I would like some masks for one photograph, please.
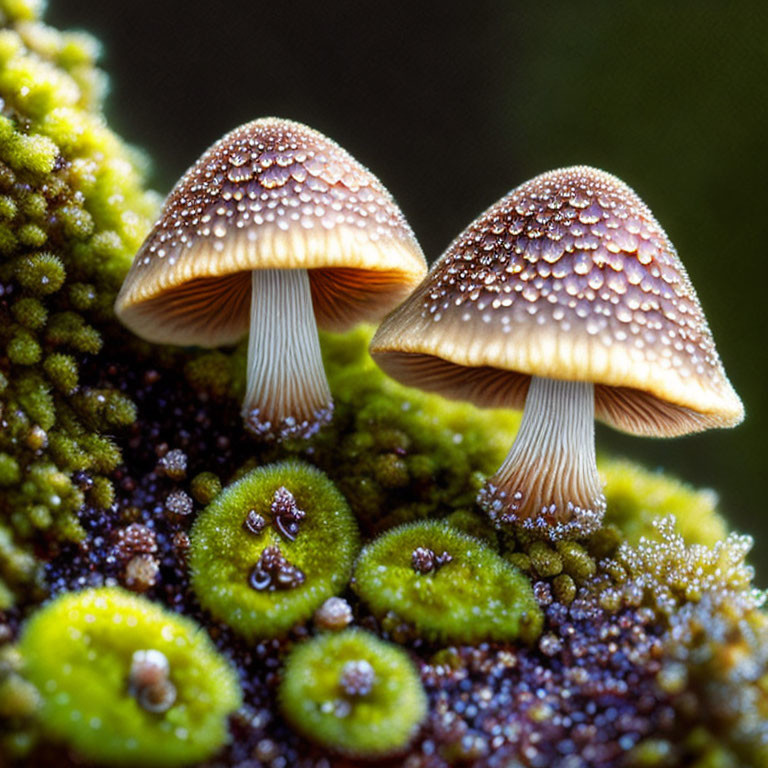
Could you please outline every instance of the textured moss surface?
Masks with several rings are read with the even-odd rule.
[[[227,740],[226,716],[240,705],[240,691],[235,673],[216,652],[206,634],[191,620],[173,615],[153,603],[117,589],[98,589],[64,595],[45,606],[27,623],[20,644],[27,678],[36,685],[43,699],[40,720],[46,733],[75,747],[78,752],[91,760],[119,764],[183,765],[207,757]],[[149,649],[160,652],[167,658],[176,695],[173,705],[162,714],[145,710],[130,689],[131,660],[135,652]]]
[[[324,362],[335,405],[334,421],[312,441],[311,460],[329,474],[347,498],[364,532],[376,533],[398,523],[447,514],[472,507],[485,475],[496,469],[510,448],[521,416],[513,411],[481,410],[470,404],[450,401],[403,386],[385,376],[368,355],[367,348],[374,329],[362,325],[348,334],[321,334]],[[203,353],[188,362],[185,369],[189,383],[216,399],[240,400],[245,379],[245,344],[241,344],[230,358],[220,351]],[[302,442],[283,449],[300,454],[307,449]]]
[[[307,464],[291,461],[265,466],[252,471],[223,490],[199,516],[191,533],[190,565],[193,588],[199,601],[214,616],[249,638],[270,637],[284,634],[295,624],[306,620],[325,600],[341,591],[349,580],[353,560],[359,549],[359,536],[354,519],[344,498],[321,471]],[[284,568],[300,569],[301,577],[285,584],[279,583],[280,573],[263,572],[263,586],[251,577],[267,548],[278,549],[287,562]],[[291,520],[281,523],[279,504],[280,489],[288,491],[303,517],[295,523],[295,532],[290,530]],[[261,518],[260,529],[247,527],[249,514],[252,519]]]
[[[280,688],[280,704],[285,717],[302,733],[334,751],[369,758],[403,751],[417,731],[426,714],[427,701],[417,671],[406,653],[393,644],[383,642],[369,633],[356,630],[348,630],[341,633],[323,635],[297,647],[286,660],[284,679]]]
[[[354,589],[378,617],[391,613],[413,626],[421,637],[431,640],[465,642],[520,639],[524,642],[533,642],[541,632],[542,616],[527,578],[480,541],[457,531],[445,523],[430,521],[403,525],[390,530],[364,549],[355,568]],[[431,552],[431,559],[442,558],[449,561],[422,571],[415,562],[420,551]]]
[[[24,565],[24,555],[40,531],[47,532],[47,540],[81,540],[85,534],[77,516],[95,479],[109,474],[121,461],[121,452],[111,435],[135,420],[134,405],[106,376],[98,382],[82,369],[86,361],[95,362],[112,337],[111,303],[154,212],[157,198],[142,187],[144,160],[110,131],[101,117],[105,78],[93,65],[100,46],[84,33],[59,33],[37,21],[42,3],[6,0],[0,4],[0,238],[0,408],[4,422],[0,431],[0,535],[8,541],[7,556],[0,555],[0,583],[5,605],[12,601],[11,592],[24,594],[41,586],[39,570]]]
[[[606,460],[600,463],[600,469],[606,481],[605,493],[608,501],[606,524],[618,525],[629,542],[637,543],[642,536],[654,533],[654,523],[660,518],[670,514],[675,515],[679,532],[687,543],[713,545],[727,536],[727,525],[717,511],[717,495],[714,491],[697,489],[659,471],[654,472],[628,461]]]

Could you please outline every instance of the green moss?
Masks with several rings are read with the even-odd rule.
[[[211,472],[201,472],[192,479],[191,486],[191,493],[195,500],[202,504],[208,505],[222,490],[222,485],[218,476]]]
[[[68,297],[70,305],[75,309],[79,311],[84,311],[93,307],[96,301],[97,295],[94,286],[86,283],[74,283],[69,286]]]
[[[43,367],[48,378],[56,388],[65,394],[72,394],[77,387],[79,378],[77,362],[72,355],[60,353],[53,353],[47,357],[44,362]]]
[[[361,327],[346,335],[323,334],[322,341],[325,366],[336,407],[334,423],[317,438],[315,450],[316,460],[336,480],[368,530],[376,532],[397,523],[424,517],[440,516],[460,508],[472,507],[477,490],[485,474],[492,472],[508,450],[519,422],[519,415],[508,411],[487,411],[404,387],[385,376],[372,361],[367,351],[372,329]],[[409,504],[403,505],[402,498],[411,499]]]
[[[0,525],[0,574],[6,589],[10,588],[15,592],[39,598],[43,593],[42,585],[43,579],[43,568],[28,548],[20,546],[15,540],[11,530],[4,525]],[[7,609],[8,605],[8,594],[6,590],[4,599]]]
[[[39,712],[42,700],[36,688],[20,674],[23,662],[16,645],[6,644],[0,646],[0,754],[11,764],[16,764],[14,758],[25,758],[36,740],[37,732],[35,721]],[[5,605],[5,598],[10,597],[10,593],[0,578],[0,605]]]
[[[103,346],[103,338],[97,330],[85,322],[81,316],[72,312],[66,311],[52,315],[46,329],[45,340],[53,346],[64,346],[81,353],[98,354]]]
[[[232,391],[233,385],[232,363],[230,357],[219,351],[211,351],[200,354],[187,362],[185,366],[185,374],[191,386],[207,392],[215,398],[222,398]]]
[[[562,556],[554,549],[542,541],[535,541],[531,545],[528,551],[532,567],[536,572],[538,576],[544,579],[556,576],[562,572],[564,565]]]
[[[281,711],[293,727],[308,738],[331,750],[356,757],[375,758],[403,751],[408,745],[426,714],[427,702],[417,671],[405,653],[397,647],[360,630],[346,630],[339,633],[325,634],[297,646],[287,659],[279,694]]]
[[[567,574],[560,574],[554,578],[552,584],[553,594],[556,600],[568,606],[575,598],[577,590],[576,585],[572,577]]]
[[[542,618],[532,596],[531,581],[547,580],[554,598],[600,631],[632,614],[653,616],[653,654],[661,700],[668,695],[677,718],[663,734],[651,733],[632,755],[639,765],[765,765],[768,704],[768,625],[746,564],[747,539],[728,536],[713,495],[625,462],[602,461],[608,501],[606,525],[587,541],[552,545],[497,533],[475,511],[474,499],[487,474],[496,470],[513,440],[518,414],[480,410],[402,387],[386,378],[367,356],[370,328],[342,336],[322,335],[325,365],[336,402],[335,421],[310,444],[299,442],[258,454],[225,491],[218,476],[202,471],[180,490],[186,469],[165,465],[158,475],[158,503],[166,499],[158,540],[164,578],[174,556],[184,563],[189,492],[201,506],[189,555],[197,597],[217,621],[228,622],[249,641],[285,634],[314,615],[314,628],[333,627],[343,634],[336,649],[324,635],[302,644],[289,656],[279,696],[285,719],[308,738],[354,762],[404,750],[427,706],[418,678],[403,651],[363,632],[344,632],[353,607],[326,602],[346,587],[357,546],[356,527],[341,491],[371,541],[356,571],[354,614],[384,633],[429,656],[431,642],[500,640],[507,648],[489,647],[506,666],[530,652],[546,673],[552,637],[531,651],[518,646],[537,637]],[[141,187],[146,161],[111,133],[101,115],[104,78],[93,65],[99,46],[85,34],[61,34],[37,22],[42,4],[24,0],[0,0],[0,359],[0,612],[10,609],[11,623],[0,615],[0,645],[14,633],[16,615],[31,615],[26,633],[47,635],[27,661],[60,688],[47,691],[0,667],[0,755],[23,755],[35,741],[28,721],[40,716],[48,742],[66,741],[93,763],[203,761],[226,737],[223,720],[238,701],[230,669],[184,709],[188,689],[162,713],[143,710],[130,686],[130,639],[167,640],[160,628],[184,626],[185,640],[206,649],[165,648],[175,691],[178,671],[220,664],[202,630],[116,589],[68,596],[33,614],[46,588],[41,557],[55,556],[64,540],[81,541],[93,554],[100,545],[79,524],[84,504],[111,509],[95,519],[138,520],[149,510],[126,506],[115,492],[122,430],[136,418],[128,379],[112,390],[114,349],[137,363],[183,370],[190,386],[211,395],[199,405],[216,417],[219,399],[242,397],[246,351],[172,352],[132,341],[111,316],[114,296],[155,211],[156,198]],[[484,735],[463,728],[452,675],[484,675],[486,647],[446,649],[445,689],[431,676],[440,726],[447,725],[460,750],[427,736],[445,761],[480,756]],[[306,517],[276,525],[272,505],[283,486]],[[528,708],[533,737],[545,736],[550,708],[543,704]],[[320,468],[287,463],[249,471],[257,462],[306,456]],[[80,604],[98,594],[106,607],[88,624]],[[284,661],[289,642],[262,645],[272,661]],[[178,600],[175,581],[162,579],[162,599]],[[127,489],[147,467],[130,463],[123,489]],[[199,449],[190,444],[189,477],[199,471]],[[637,655],[610,661],[621,666],[643,658],[641,646]],[[72,477],[81,470],[90,480],[87,492]],[[259,745],[247,759],[269,762]],[[372,692],[360,691],[372,669]]]
[[[615,524],[629,543],[637,543],[642,536],[652,534],[655,520],[673,513],[677,520],[679,530],[686,542],[710,545],[725,538],[727,534],[725,523],[717,511],[717,496],[713,491],[696,489],[658,471],[650,471],[628,460],[600,461],[600,470],[606,480],[605,491],[607,502],[605,524]]]
[[[753,570],[745,561],[752,544],[751,537],[732,534],[710,546],[687,543],[671,515],[656,521],[650,534],[636,544],[622,543],[614,561],[627,574],[618,591],[625,601],[643,601],[654,613],[665,632],[661,635],[663,665],[657,679],[660,688],[672,697],[681,723],[693,720],[698,727],[688,731],[688,738],[674,740],[672,764],[708,765],[714,754],[734,765],[765,765],[768,715],[768,617],[762,609],[767,594],[752,587]],[[643,759],[653,747],[639,748],[635,759]]]
[[[460,531],[468,535],[483,541],[496,550],[498,546],[498,534],[495,528],[486,515],[479,514],[478,512],[468,509],[459,509],[447,516],[445,520],[448,524]]]
[[[595,560],[589,553],[585,547],[576,542],[568,541],[562,541],[557,543],[557,553],[562,564],[562,569],[578,583],[583,582],[594,576],[597,570],[597,564]]]
[[[22,325],[32,330],[38,330],[44,326],[47,320],[48,313],[44,304],[37,299],[31,298],[22,298],[15,302],[12,308],[12,312],[16,320]]]
[[[226,716],[240,705],[240,692],[235,673],[213,647],[207,635],[191,620],[175,615],[146,600],[112,587],[62,595],[35,614],[25,625],[19,646],[25,662],[25,676],[37,687],[43,698],[41,725],[52,738],[66,742],[87,759],[112,765],[144,764],[170,766],[188,764],[211,756],[227,739]],[[133,654],[149,648],[165,655],[170,666],[170,679],[175,689],[175,702],[163,713],[147,711],[129,688]]]
[[[18,365],[30,366],[39,362],[42,356],[42,351],[40,345],[32,334],[24,328],[18,328],[9,341],[6,347],[6,352],[11,363]]]
[[[413,626],[421,637],[433,640],[466,642],[521,639],[532,642],[542,630],[542,615],[537,605],[528,579],[484,544],[441,522],[432,521],[404,525],[387,532],[364,548],[356,565],[353,586],[375,615],[381,617],[391,612]],[[416,553],[420,548],[439,556],[446,552],[452,559],[443,565],[424,572],[414,565]]]
[[[17,0],[0,0],[0,261],[0,280],[6,289],[0,315],[0,346],[9,365],[0,388],[0,409],[7,424],[0,432],[0,453],[12,458],[17,471],[3,473],[6,481],[0,500],[0,518],[20,551],[28,551],[35,533],[43,528],[51,539],[83,536],[76,519],[83,494],[45,484],[82,468],[95,476],[111,472],[120,460],[119,450],[107,435],[131,422],[136,414],[132,404],[118,391],[101,390],[95,400],[79,387],[90,384],[82,372],[82,360],[88,354],[96,365],[106,339],[122,333],[112,319],[111,307],[118,287],[154,215],[158,198],[143,189],[144,161],[109,130],[102,115],[103,77],[93,66],[98,47],[86,34],[60,34],[37,21],[44,4]],[[27,589],[14,581],[14,589]]]
[[[89,500],[97,507],[106,509],[114,503],[115,499],[115,491],[113,483],[107,478],[103,476],[95,477],[89,493]]]
[[[50,386],[44,377],[32,372],[28,373],[18,373],[15,379],[16,397],[16,403],[22,408],[22,414],[16,414],[17,418],[31,421],[40,425],[43,429],[48,430],[54,425],[56,418],[56,412],[54,403],[50,390]]]
[[[731,533],[724,540],[715,542],[712,546],[700,544],[687,544],[677,527],[677,522],[672,515],[656,520],[650,536],[641,538],[637,545],[622,543],[614,561],[642,586],[651,605],[660,616],[673,617],[681,606],[688,603],[697,604],[705,595],[718,594],[736,595],[743,593],[757,599],[760,594],[750,592],[754,571],[746,562],[746,557],[752,546],[752,539],[748,536]]]
[[[20,469],[17,461],[11,456],[5,453],[0,453],[0,486],[11,486],[16,484],[20,478]]]
[[[64,283],[66,276],[66,272],[61,259],[54,254],[42,252],[20,258],[16,264],[15,275],[17,280],[21,286],[36,295],[43,296],[54,293],[60,289]]]
[[[283,634],[296,624],[307,620],[325,599],[340,592],[349,580],[353,560],[359,548],[357,528],[345,499],[321,471],[307,464],[291,461],[262,467],[252,471],[224,489],[198,517],[192,530],[189,559],[193,588],[201,604],[214,616],[248,638],[269,637]],[[292,531],[290,516],[278,505],[286,490],[297,508],[305,513]],[[271,554],[275,558],[280,556],[288,560],[281,570],[275,562],[270,566],[263,561]],[[248,516],[262,520],[247,529]]]
[[[73,404],[86,422],[98,430],[110,430],[115,427],[130,425],[136,419],[136,408],[133,402],[122,393],[113,389],[85,388],[73,398]]]

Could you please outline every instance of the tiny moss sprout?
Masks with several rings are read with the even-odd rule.
[[[402,525],[383,534],[364,549],[356,565],[353,586],[375,615],[381,617],[393,613],[413,626],[422,637],[437,641],[471,642],[485,640],[511,640],[520,638],[529,643],[538,638],[542,625],[542,615],[535,601],[530,582],[523,574],[480,541],[464,534],[441,522],[432,521]]]
[[[341,591],[349,579],[353,560],[359,548],[357,527],[345,499],[321,471],[305,463],[289,461],[261,467],[249,472],[219,493],[197,519],[191,533],[189,560],[193,588],[201,604],[215,617],[248,638],[270,637],[284,634],[293,626],[308,619],[325,600]]]
[[[287,659],[279,692],[280,706],[285,717],[295,729],[308,738],[336,752],[363,758],[376,758],[400,752],[407,747],[426,714],[427,700],[418,674],[413,664],[403,650],[364,631],[350,629],[337,633],[323,634],[296,647]]]
[[[191,493],[195,500],[202,504],[208,505],[222,490],[222,485],[217,475],[211,472],[201,472],[192,479],[191,486]]]
[[[92,761],[112,765],[185,765],[208,757],[227,741],[226,717],[240,705],[240,691],[234,670],[215,650],[206,633],[190,620],[173,614],[148,601],[115,588],[100,588],[62,595],[37,612],[26,624],[20,642],[26,677],[39,689],[43,702],[40,717],[43,729],[50,737],[66,742],[79,754]]]

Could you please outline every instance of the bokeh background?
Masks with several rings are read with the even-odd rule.
[[[379,175],[402,206],[430,261],[484,208],[529,176],[560,166],[586,162],[613,172],[633,186],[651,207],[678,248],[707,313],[726,369],[747,408],[747,421],[737,429],[666,441],[628,437],[600,427],[597,448],[633,457],[720,492],[723,508],[735,526],[757,536],[755,556],[762,584],[768,583],[768,516],[764,499],[768,477],[768,319],[768,269],[768,4],[762,0],[685,0],[521,2],[514,0],[451,2],[284,1],[240,0],[201,3],[194,0],[49,0],[48,20],[59,27],[89,29],[104,42],[103,66],[110,74],[109,114],[114,126],[153,159],[152,184],[163,194],[210,143],[234,126],[258,116],[275,115],[301,120],[331,136]]]

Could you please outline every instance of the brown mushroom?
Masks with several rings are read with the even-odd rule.
[[[705,318],[693,288],[672,244],[645,204],[619,178],[582,165],[542,174],[509,193],[468,227],[434,265],[420,287],[382,323],[371,344],[371,354],[386,373],[407,384],[485,406],[525,408],[520,430],[506,461],[480,492],[478,502],[497,523],[511,523],[553,539],[586,535],[598,528],[606,505],[595,461],[593,417],[629,433],[664,437],[739,424],[744,408],[726,377]]]
[[[209,347],[232,344],[249,332],[247,387],[241,413],[248,429],[262,440],[308,437],[332,416],[332,403],[319,348],[317,326],[341,331],[361,321],[375,321],[404,298],[427,272],[424,257],[399,208],[379,180],[330,139],[302,124],[274,118],[259,119],[233,130],[205,152],[176,185],[166,200],[159,219],[137,254],[114,307],[120,320],[136,334],[152,342]]]

